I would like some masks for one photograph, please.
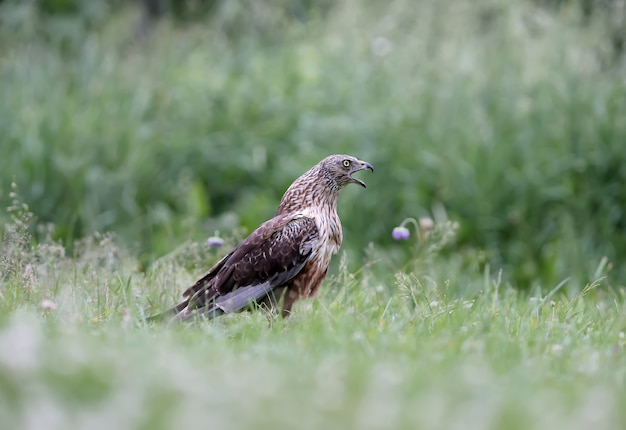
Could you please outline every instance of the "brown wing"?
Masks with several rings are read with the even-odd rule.
[[[182,294],[189,299],[176,307],[178,312],[183,311],[180,319],[186,319],[194,309],[202,309],[201,313],[214,312],[236,312],[247,305],[264,297],[275,288],[288,282],[301,271],[318,243],[318,230],[314,219],[306,217],[288,215],[273,218],[260,226],[230,253],[219,262],[204,276]]]

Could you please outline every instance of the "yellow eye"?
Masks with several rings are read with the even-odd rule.
[[[343,162],[343,166],[345,167],[349,167],[350,165],[350,161],[348,160],[344,160]]]

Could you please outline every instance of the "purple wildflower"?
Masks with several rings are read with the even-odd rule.
[[[405,227],[399,226],[401,227],[395,227],[392,232],[392,236],[394,240],[408,240],[410,236],[410,234],[409,230]]]
[[[207,241],[208,245],[212,248],[218,248],[224,245],[224,241],[222,238],[215,236],[211,236],[213,237],[209,237]]]

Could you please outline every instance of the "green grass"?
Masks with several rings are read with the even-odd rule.
[[[14,223],[4,237],[0,305],[0,414],[3,428],[78,428],[173,429],[190,427],[274,429],[278,428],[439,429],[622,429],[626,423],[625,290],[608,288],[604,276],[571,298],[560,285],[530,293],[515,291],[501,274],[458,268],[455,255],[444,258],[436,252],[441,236],[424,239],[414,257],[402,268],[388,258],[374,260],[352,273],[344,260],[328,279],[318,300],[300,302],[287,322],[257,311],[179,326],[145,325],[141,316],[169,305],[221,254],[199,243],[187,243],[143,273],[137,270],[137,260],[108,237],[97,236],[76,245],[77,256],[65,256],[64,248],[49,240],[32,247],[22,224]]]

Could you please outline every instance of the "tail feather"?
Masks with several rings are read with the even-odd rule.
[[[212,319],[225,313],[227,313],[214,303],[208,306],[197,308],[189,308],[189,300],[187,300],[161,313],[147,317],[145,321],[149,323],[157,323],[166,321],[169,323],[175,323],[187,321],[199,316],[203,316],[208,319]]]
[[[193,296],[189,297],[184,301],[162,313],[146,318],[146,322],[159,322],[167,319],[173,323],[187,321],[198,316],[202,316],[208,319],[212,319],[218,316],[229,313],[239,312],[254,304],[259,304],[266,301],[273,289],[272,285],[268,280],[262,283],[240,287],[224,295],[214,295],[208,299],[200,295],[201,291],[196,292]]]
[[[145,319],[146,322],[151,323],[161,322],[167,319],[170,319],[175,317],[188,306],[188,300],[186,300],[165,311],[158,314],[147,317]]]
[[[172,317],[171,322],[175,323],[187,321],[197,317],[202,316],[207,319],[212,319],[218,316],[225,314],[226,312],[214,304],[211,305],[206,307],[204,307],[190,310],[188,307],[185,307]]]

